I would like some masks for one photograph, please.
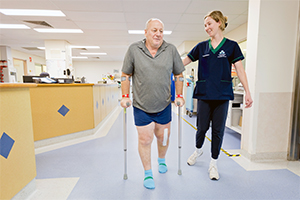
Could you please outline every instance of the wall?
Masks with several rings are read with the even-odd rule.
[[[92,83],[97,83],[102,80],[102,74],[107,75],[112,74],[110,75],[115,75],[114,70],[119,70],[119,75],[121,72],[121,70],[123,62],[122,61],[118,62],[100,62],[80,61],[73,61],[74,74],[74,78],[79,77],[85,76],[87,78],[87,82]],[[18,59],[22,60],[26,60],[27,66],[28,75],[36,75],[36,71],[35,64],[39,64],[46,65],[46,59],[38,56],[32,55],[12,49],[12,57]],[[32,61],[30,62],[28,57],[32,57]]]
[[[239,43],[247,39],[247,29],[248,23],[246,23],[229,32],[224,35],[226,38],[234,40],[238,42]]]
[[[102,75],[110,75],[108,74],[115,75],[114,70],[119,70],[119,76],[120,74],[123,63],[122,61],[118,62],[95,62],[73,61],[73,67],[75,71],[74,76],[74,78],[79,77],[85,76],[88,83],[98,83],[98,81],[102,81]]]
[[[35,63],[42,64],[42,65],[46,65],[46,60],[43,58],[38,56],[32,55],[18,51],[12,49],[11,51],[12,53],[12,57],[17,59],[26,60],[27,65],[28,75],[35,75]],[[30,63],[29,57],[33,58],[32,59],[32,60]]]
[[[252,109],[244,109],[243,124],[243,133],[241,147],[245,156],[252,160],[281,159],[286,159],[287,155],[290,126],[291,107],[293,83],[294,82],[293,75],[295,65],[296,51],[296,42],[299,6],[299,1],[287,0],[270,1],[266,0],[249,0],[249,7],[247,49],[246,72],[247,72],[250,90],[254,101]]]

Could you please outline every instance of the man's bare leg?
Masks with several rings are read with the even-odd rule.
[[[138,149],[139,153],[145,172],[144,186],[149,189],[154,189],[155,187],[151,166],[151,145],[153,140],[154,134],[154,130],[155,126],[154,122],[151,123],[145,126],[137,126],[138,136]]]
[[[158,124],[156,122],[155,126],[154,133],[157,138],[158,155],[159,171],[161,173],[166,173],[168,169],[167,170],[167,166],[165,162],[165,157],[169,144],[170,128],[170,124],[172,122],[169,122],[169,123],[164,125]],[[167,137],[163,136],[166,134],[164,133],[167,133]],[[168,141],[163,141],[166,140]]]

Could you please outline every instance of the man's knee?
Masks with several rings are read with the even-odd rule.
[[[151,144],[153,140],[153,136],[148,135],[144,134],[140,134],[139,137],[139,143],[144,146],[150,145]]]
[[[141,127],[137,127],[138,132],[138,136],[139,142],[141,145],[150,145],[152,143],[154,135],[153,137],[153,135],[154,123],[149,123],[151,124]]]

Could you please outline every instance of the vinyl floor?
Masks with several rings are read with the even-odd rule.
[[[111,123],[107,133],[102,137],[72,143],[36,154],[37,173],[36,182],[36,191],[27,199],[56,200],[60,199],[79,200],[92,200],[96,199],[107,200],[117,199],[124,200],[167,200],[236,199],[300,199],[300,161],[289,162],[285,161],[269,163],[252,163],[241,156],[237,157],[231,157],[221,152],[218,162],[220,177],[219,181],[211,181],[208,176],[208,170],[210,159],[210,141],[206,138],[204,146],[204,154],[199,158],[194,166],[189,166],[185,163],[194,150],[195,129],[191,126],[195,126],[196,117],[182,116],[187,121],[182,121],[182,147],[180,153],[181,162],[179,162],[177,110],[173,108],[170,143],[166,158],[168,171],[165,175],[158,172],[156,139],[152,144],[152,169],[156,187],[153,191],[143,187],[144,173],[137,149],[137,133],[133,121],[132,108],[127,109],[128,127],[127,170],[128,180],[123,180],[124,172],[123,125],[123,113],[120,108],[116,116],[106,124]],[[240,147],[240,134],[226,128],[222,149],[229,154],[238,154]],[[178,175],[179,164],[183,175]],[[206,135],[210,139],[210,129]]]

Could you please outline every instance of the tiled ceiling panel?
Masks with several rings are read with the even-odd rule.
[[[122,61],[128,47],[131,43],[144,38],[144,35],[132,35],[128,34],[128,30],[138,29],[142,31],[145,27],[145,22],[152,17],[161,19],[165,25],[165,30],[173,31],[171,35],[165,35],[165,40],[178,46],[183,42],[194,40],[199,41],[207,39],[207,34],[205,33],[203,19],[206,14],[213,10],[221,10],[228,18],[228,26],[225,33],[230,31],[247,22],[248,14],[248,0],[0,0],[0,8],[13,9],[33,9],[60,10],[67,16],[63,17],[53,17],[7,16],[0,13],[0,23],[9,24],[25,24],[31,28],[30,30],[0,29],[0,45],[11,46],[13,49],[43,57],[45,57],[44,51],[30,51],[21,47],[36,47],[44,46],[44,40],[63,40],[68,41],[71,45],[100,46],[100,52],[107,51],[107,56],[101,57],[100,61]],[[44,21],[55,28],[76,29],[81,29],[84,33],[68,34],[59,34],[39,33],[33,30],[33,28],[43,28],[39,25],[24,22],[25,20],[30,21]],[[73,50],[73,56],[80,56],[80,50]]]

